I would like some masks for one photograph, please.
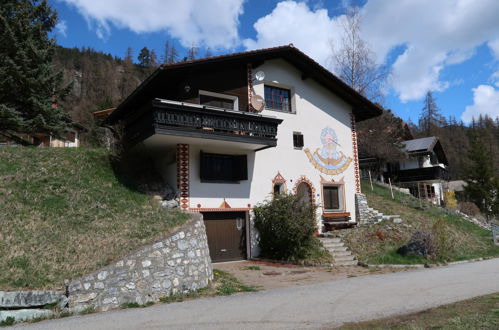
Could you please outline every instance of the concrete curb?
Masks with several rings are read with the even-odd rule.
[[[436,264],[363,264],[364,267],[373,268],[428,268],[441,267],[459,264],[461,264],[480,261],[492,259],[499,259],[499,257],[481,257],[483,258],[478,258],[459,261],[455,261],[446,263]]]

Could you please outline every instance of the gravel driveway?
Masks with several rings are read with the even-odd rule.
[[[222,297],[203,299],[166,305],[160,304],[144,309],[129,309],[42,322],[18,327],[28,329],[221,329],[282,329],[331,328],[347,322],[366,320],[413,312],[429,308],[499,291],[499,258],[484,261],[460,264],[444,267],[351,278],[314,284]]]

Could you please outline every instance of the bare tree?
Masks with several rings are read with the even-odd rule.
[[[426,136],[436,135],[438,128],[445,126],[447,123],[445,117],[441,115],[440,110],[436,102],[436,100],[431,91],[428,91],[425,97],[424,104],[419,120],[419,128],[422,133]]]
[[[331,42],[331,49],[332,53],[331,58],[332,65],[334,70],[344,82],[366,97],[375,102],[382,103],[384,96],[383,91],[383,87],[390,73],[388,69],[385,65],[378,65],[375,59],[375,55],[370,49],[366,41],[362,39],[360,34],[361,28],[362,17],[357,7],[352,7],[347,10],[346,20],[343,25],[343,35],[341,43],[337,47]]]

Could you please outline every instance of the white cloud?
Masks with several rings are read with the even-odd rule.
[[[497,71],[495,71],[491,76],[491,80],[495,83],[493,84],[497,87],[499,87],[499,70]]]
[[[262,17],[254,24],[254,28],[257,32],[255,40],[251,39],[244,40],[243,43],[247,49],[254,49],[271,47],[285,45],[292,43],[298,48],[313,58],[321,64],[326,65],[330,52],[330,41],[340,39],[339,31],[338,18],[334,19],[330,18],[326,9],[310,9],[308,4],[302,2],[288,1],[284,1],[277,4],[274,10],[266,16]]]
[[[127,28],[134,32],[139,33],[166,31],[174,38],[178,38],[183,46],[188,47],[193,43],[214,48],[233,48],[239,43],[238,29],[239,17],[243,12],[243,0],[205,0],[199,1],[191,0],[78,0],[61,0],[76,7],[81,14],[85,17],[90,26],[95,28],[99,38],[106,39],[111,35],[111,26],[122,28]]]
[[[402,101],[416,100],[422,98],[427,90],[443,90],[449,86],[448,82],[440,81],[440,73],[446,66],[464,62],[473,56],[476,48],[485,42],[489,42],[489,46],[499,57],[499,41],[495,43],[490,41],[496,39],[499,34],[499,21],[496,16],[499,11],[499,1],[493,0],[472,1],[468,0],[423,0],[413,1],[409,0],[389,1],[370,0],[362,9],[364,20],[363,30],[365,38],[369,41],[378,57],[384,59],[395,46],[402,45],[408,46],[404,52],[397,58],[393,67],[392,86]]]
[[[495,39],[497,40],[490,41],[488,44],[489,47],[492,51],[493,55],[494,55],[496,60],[499,60],[499,39]]]
[[[379,63],[384,63],[393,49],[403,47],[402,53],[396,57],[392,67],[391,86],[403,102],[421,99],[428,90],[443,91],[452,84],[441,80],[441,72],[447,66],[461,63],[471,58],[475,53],[477,47],[486,42],[499,60],[499,20],[496,15],[499,11],[499,0],[483,0],[479,1],[467,0],[399,0],[395,1],[377,0],[368,0],[361,12],[364,18],[362,30],[364,37],[376,55]],[[323,65],[327,65],[327,59],[331,51],[329,45],[330,40],[339,41],[342,30],[339,23],[345,16],[330,17],[325,9],[312,9],[308,2],[297,2],[289,0],[278,3],[273,12],[259,19],[254,26],[257,34],[255,39],[247,39],[242,43],[249,49],[268,47],[292,43]],[[345,5],[351,2],[345,0],[342,4]]]
[[[462,121],[466,123],[471,122],[473,117],[478,118],[480,114],[483,115],[487,115],[493,119],[499,116],[499,90],[491,86],[487,85],[480,85],[477,87],[472,89],[473,93],[473,105],[467,106],[461,117]]]
[[[56,33],[64,37],[67,37],[67,25],[66,21],[62,20],[60,20],[55,27]]]

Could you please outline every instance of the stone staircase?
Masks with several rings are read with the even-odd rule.
[[[380,222],[384,220],[391,220],[396,223],[399,223],[403,221],[400,219],[400,215],[385,215],[377,210],[370,207],[367,207],[367,212],[369,219],[364,225],[373,225]]]
[[[357,265],[357,261],[356,261],[354,256],[347,248],[339,237],[319,237],[319,239],[326,250],[332,255],[333,259],[332,266],[346,266]]]

